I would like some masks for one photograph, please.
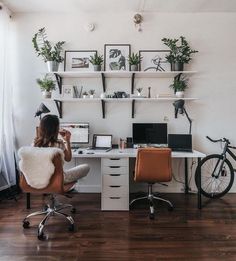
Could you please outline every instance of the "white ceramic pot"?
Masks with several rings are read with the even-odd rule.
[[[48,72],[57,72],[59,67],[59,63],[55,61],[47,61]]]
[[[184,96],[184,92],[182,91],[178,91],[175,93],[176,97],[181,98],[185,97]]]
[[[138,65],[131,65],[131,71],[138,71]]]
[[[140,96],[141,96],[141,92],[138,92],[137,95]]]
[[[51,92],[46,91],[42,91],[42,94],[43,98],[48,99],[50,99],[52,94]]]
[[[87,99],[87,95],[83,95],[84,100],[86,97]]]
[[[106,93],[101,93],[100,98],[102,99],[106,98]]]
[[[93,97],[94,99],[94,95],[90,95],[91,100]]]

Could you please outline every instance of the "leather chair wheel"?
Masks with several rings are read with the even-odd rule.
[[[26,229],[30,227],[30,222],[28,221],[23,221],[23,225],[22,225],[24,229]]]
[[[155,218],[155,217],[154,213],[149,213],[149,219],[154,220]]]
[[[74,224],[70,224],[68,228],[69,231],[71,232],[75,231],[75,227]]]
[[[38,234],[38,239],[41,240],[45,240],[46,238],[45,234],[43,232],[40,234]]]
[[[168,211],[173,211],[174,207],[173,206],[169,206],[168,209]]]
[[[72,208],[71,211],[72,214],[75,214],[76,212],[76,208]]]

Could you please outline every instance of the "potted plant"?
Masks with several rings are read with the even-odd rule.
[[[103,62],[103,57],[102,55],[98,55],[96,52],[92,57],[91,55],[89,61],[93,64],[94,68],[94,71],[101,71],[101,66]]]
[[[49,72],[56,71],[58,71],[59,64],[65,59],[61,56],[62,47],[65,43],[66,42],[62,41],[57,42],[55,45],[51,45],[53,44],[47,40],[47,37],[45,28],[41,28],[34,36],[32,39],[33,46],[38,56],[42,56],[43,60],[47,63],[48,69]]]
[[[132,53],[132,54],[128,56],[128,61],[131,66],[131,71],[138,71],[138,66],[142,60],[142,57],[137,53]]]
[[[46,74],[43,79],[36,79],[36,81],[40,87],[42,92],[43,98],[51,98],[52,91],[56,89],[56,85],[53,79],[51,78]]]
[[[89,90],[89,92],[90,98],[94,98],[95,90],[91,90],[93,89]]]
[[[166,57],[167,61],[171,64],[171,71],[183,71],[184,69],[184,64],[188,63],[190,62],[192,58],[191,55],[194,53],[198,52],[198,51],[191,49],[188,43],[185,38],[186,37],[180,36],[181,37],[177,39],[163,38],[162,40],[164,44],[170,48],[170,55],[169,53]]]
[[[136,89],[138,93],[138,96],[141,96],[141,93],[143,88],[138,88]]]
[[[83,98],[87,98],[88,95],[87,91],[84,91],[82,95],[83,95]]]
[[[184,77],[176,77],[174,80],[173,84],[170,85],[170,88],[174,89],[174,90],[176,97],[181,98],[185,97],[184,96],[184,92],[188,87],[188,79]]]

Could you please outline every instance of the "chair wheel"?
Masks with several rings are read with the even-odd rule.
[[[154,213],[149,213],[149,219],[153,220],[154,218],[155,220],[155,216]]]
[[[23,221],[23,225],[22,225],[24,229],[26,229],[30,227],[30,222],[26,220],[27,221]]]
[[[38,234],[38,239],[41,240],[45,240],[46,238],[45,234],[43,232],[40,234]]]
[[[68,230],[72,232],[75,231],[75,227],[74,224],[70,224],[68,228]]]
[[[76,208],[72,208],[71,211],[72,214],[75,214],[76,212]]]
[[[173,206],[169,206],[168,209],[168,211],[173,211],[174,207]]]
[[[44,205],[43,210],[43,211],[47,211],[48,207],[48,205]]]

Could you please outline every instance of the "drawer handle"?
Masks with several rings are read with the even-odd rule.
[[[120,199],[120,197],[110,197],[110,199]]]
[[[121,174],[108,174],[111,176],[121,176]]]
[[[120,160],[120,158],[110,158],[110,160]]]
[[[111,188],[117,188],[122,186],[116,185],[110,185]]]
[[[111,168],[120,168],[120,166],[108,166]]]

